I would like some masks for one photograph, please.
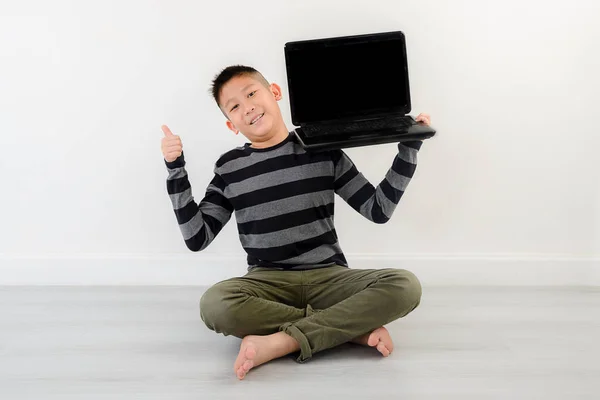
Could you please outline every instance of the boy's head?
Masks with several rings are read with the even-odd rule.
[[[213,80],[211,90],[214,99],[227,120],[226,125],[236,134],[240,132],[252,142],[265,141],[279,132],[287,131],[277,102],[282,98],[281,88],[275,83],[269,84],[262,74],[251,67],[239,65],[226,67]]]

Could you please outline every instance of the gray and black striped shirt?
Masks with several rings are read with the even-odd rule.
[[[291,133],[283,142],[265,149],[253,149],[249,143],[223,154],[215,164],[214,176],[199,204],[194,201],[183,154],[175,161],[166,163],[168,171],[167,188],[185,244],[191,251],[202,251],[212,242],[235,211],[240,242],[247,254],[248,269],[257,266],[284,269],[308,269],[334,265],[349,266],[338,241],[334,225],[334,199],[336,193],[364,217],[376,223],[384,223],[389,220],[414,173],[421,141],[398,143],[398,153],[384,178],[376,188],[361,174],[343,150],[313,152],[304,150]]]

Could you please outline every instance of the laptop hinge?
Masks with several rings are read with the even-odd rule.
[[[393,113],[387,113],[375,114],[367,116],[361,117],[347,117],[342,119],[324,120],[301,124],[301,126],[324,125],[337,125],[347,123],[351,123],[359,121],[363,121],[374,120],[385,118],[393,118],[402,117],[408,115],[401,112]]]

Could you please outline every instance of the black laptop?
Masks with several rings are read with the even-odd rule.
[[[292,121],[295,127],[294,132],[302,146],[307,149],[326,150],[414,140],[423,140],[434,136],[435,130],[410,116],[411,106],[405,36],[401,31],[288,42],[284,48]]]

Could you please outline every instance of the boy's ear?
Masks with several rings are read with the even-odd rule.
[[[237,135],[239,132],[235,126],[234,126],[232,122],[228,120],[226,123],[226,126]]]
[[[277,101],[282,99],[282,91],[280,87],[280,86],[275,83],[270,84],[270,88],[274,96]]]

